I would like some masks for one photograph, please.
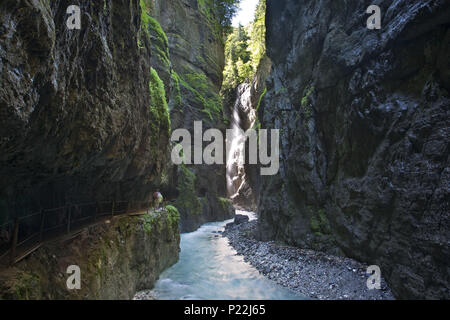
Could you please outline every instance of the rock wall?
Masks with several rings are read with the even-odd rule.
[[[416,1],[398,0],[378,2],[382,11],[382,30],[368,30],[366,9],[374,1],[267,0],[267,53],[273,64],[272,72],[267,81],[268,90],[259,111],[262,128],[281,128],[281,172],[275,177],[263,177],[259,188],[260,236],[284,241],[290,244],[344,254],[370,264],[378,264],[397,298],[450,298],[450,254],[449,187],[449,143],[450,69],[449,65],[450,21],[450,3],[446,1]]]
[[[69,16],[65,11],[73,2],[62,0],[24,1],[6,0],[0,3],[0,216],[0,225],[14,217],[28,215],[41,209],[50,209],[65,205],[106,201],[149,201],[154,191],[162,185],[169,157],[170,114],[166,100],[163,81],[151,66],[153,55],[147,17],[143,14],[139,0],[90,1],[86,0],[76,1],[81,10],[81,30],[69,30],[65,24]],[[162,217],[143,221],[137,218],[114,219],[110,224],[90,228],[76,239],[43,246],[31,256],[7,272],[0,293],[3,298],[82,298],[129,299],[137,290],[151,288],[159,273],[178,259],[179,242],[178,219],[174,223]],[[81,291],[67,292],[65,286],[65,269],[68,262],[81,266],[83,285]],[[36,229],[40,226],[28,224],[24,229]],[[58,218],[54,214],[46,220]],[[5,233],[1,227],[2,240]]]
[[[0,271],[0,299],[18,299],[22,300],[49,299],[109,299],[132,299],[137,291],[152,289],[161,272],[178,261],[180,239],[178,227],[179,217],[172,212],[163,211],[158,213],[154,212],[142,217],[118,217],[111,220],[86,229],[73,239],[48,243],[30,256],[13,267]],[[67,268],[72,265],[76,265],[80,267],[81,290],[68,290],[66,284],[68,277]]]
[[[54,208],[67,203],[81,203],[95,201],[146,201],[160,184],[162,172],[167,162],[170,121],[167,108],[155,94],[151,96],[149,88],[157,79],[151,77],[150,61],[151,57],[149,35],[142,29],[141,8],[138,0],[93,1],[77,1],[81,9],[81,30],[70,30],[65,26],[69,15],[65,11],[72,2],[63,0],[46,1],[5,0],[0,3],[0,68],[1,72],[0,113],[0,223],[15,215],[29,214],[41,208]]]
[[[188,129],[193,136],[194,121],[202,121],[204,130],[215,128],[225,132],[229,121],[225,115],[219,93],[222,83],[222,74],[224,66],[224,46],[221,28],[214,11],[213,1],[183,0],[145,0],[149,14],[155,21],[156,27],[150,27],[150,31],[155,34],[151,38],[163,40],[153,42],[155,66],[164,81],[169,102],[172,130],[180,128]],[[169,198],[178,198],[175,203],[181,214],[181,232],[193,231],[206,222],[230,219],[235,214],[230,202],[226,200],[226,165],[196,165],[178,167],[172,166],[168,173],[168,179],[165,191]],[[160,29],[156,34],[154,29]]]

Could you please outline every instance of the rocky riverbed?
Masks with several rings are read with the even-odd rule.
[[[381,290],[369,290],[366,283],[369,275],[365,273],[368,266],[348,258],[332,256],[322,253],[288,246],[272,242],[257,241],[254,236],[257,224],[256,220],[248,221],[247,217],[237,216],[236,222],[227,225],[223,236],[228,238],[230,245],[248,262],[265,276],[281,285],[313,299],[330,300],[372,300],[395,299],[383,278],[381,282]]]

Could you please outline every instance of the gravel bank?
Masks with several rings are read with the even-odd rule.
[[[395,299],[383,278],[380,290],[368,290],[366,283],[369,275],[366,274],[367,266],[349,258],[331,256],[318,252],[281,245],[271,242],[262,242],[254,239],[253,234],[256,227],[256,221],[228,224],[223,235],[228,238],[230,245],[248,262],[268,278],[307,297],[324,300],[370,300]]]

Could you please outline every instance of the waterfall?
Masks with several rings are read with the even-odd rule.
[[[227,161],[227,186],[229,196],[233,199],[238,195],[240,190],[246,182],[245,163],[244,155],[245,153],[245,143],[246,141],[244,132],[246,131],[254,125],[256,118],[256,113],[252,106],[251,84],[244,83],[238,86],[236,100],[234,104],[232,112],[231,127],[232,133],[230,137],[228,137],[229,149]]]

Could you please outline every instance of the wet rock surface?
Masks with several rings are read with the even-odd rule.
[[[38,211],[42,208],[54,208],[70,203],[84,203],[96,201],[147,201],[161,182],[161,176],[168,161],[169,118],[162,104],[149,108],[155,98],[149,92],[151,50],[148,35],[141,31],[141,9],[139,0],[95,1],[79,1],[82,17],[81,30],[69,30],[66,26],[68,2],[64,1],[26,1],[6,0],[0,2],[0,128],[0,221]]]
[[[285,1],[267,0],[267,54],[272,62],[272,72],[266,82],[268,91],[263,100],[258,115],[263,128],[280,130],[280,173],[275,176],[261,178],[261,184],[251,186],[259,196],[258,210],[260,216],[258,237],[263,240],[279,240],[289,244],[339,255],[343,254],[372,265],[379,265],[395,296],[399,298],[450,298],[449,264],[450,258],[450,218],[448,202],[450,177],[449,162],[449,141],[450,71],[448,62],[450,31],[450,3],[446,1],[415,1],[397,0],[381,2],[382,28],[378,31],[368,30],[366,26],[368,1]]]
[[[228,238],[231,246],[236,250],[238,255],[243,255],[245,260],[261,272],[265,276],[281,285],[313,299],[334,300],[376,300],[393,299],[393,295],[382,278],[381,290],[369,290],[366,283],[369,276],[366,272],[368,266],[351,259],[329,255],[319,252],[278,244],[272,241],[267,242],[255,240],[254,234],[257,229],[257,220],[238,224],[232,223],[227,226],[223,236]]]
[[[238,225],[241,224],[248,222],[249,222],[249,217],[244,215],[240,215],[238,213],[235,217],[234,222],[234,224]]]

